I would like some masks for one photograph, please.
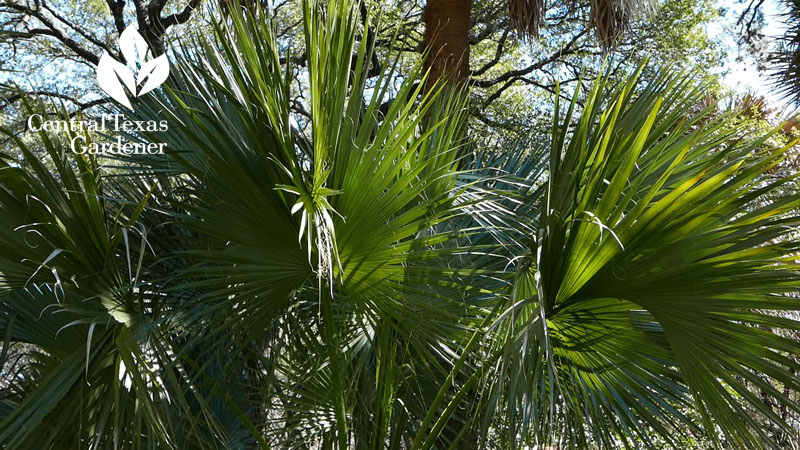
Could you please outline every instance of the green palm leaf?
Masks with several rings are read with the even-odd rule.
[[[17,140],[21,158],[0,157],[0,371],[18,374],[0,384],[0,441],[5,448],[458,448],[459,444],[582,448],[681,448],[697,438],[737,448],[781,448],[764,424],[797,435],[775,407],[800,413],[792,397],[798,390],[797,342],[785,336],[800,325],[786,313],[797,310],[798,206],[794,177],[773,180],[768,171],[780,162],[785,149],[771,147],[770,136],[744,136],[700,106],[704,87],[672,69],[615,86],[602,77],[585,93],[578,87],[566,112],[557,104],[551,136],[525,138],[510,149],[473,149],[465,138],[465,93],[425,83],[422,71],[397,74],[392,65],[373,77],[374,50],[363,30],[377,20],[352,1],[303,1],[303,63],[298,66],[277,37],[269,13],[228,8],[213,37],[197,36],[178,49],[167,88],[138,99],[130,119],[167,121],[168,131],[125,134],[125,139],[167,143],[166,154],[108,159],[71,154],[62,137],[42,131],[34,149]]]
[[[752,390],[794,410],[797,406],[775,385],[797,390],[796,344],[773,332],[777,329],[796,329],[799,324],[776,313],[800,306],[790,294],[797,290],[796,245],[789,234],[797,224],[798,197],[791,193],[791,179],[768,180],[764,173],[781,161],[783,150],[769,148],[764,137],[742,139],[724,128],[725,117],[707,122],[707,110],[687,114],[700,98],[691,80],[666,72],[637,92],[638,77],[616,88],[597,81],[574,128],[566,132],[569,122],[556,126],[547,191],[533,247],[517,266],[511,309],[504,317],[505,340],[501,367],[511,378],[511,384],[496,386],[507,398],[510,436],[530,436],[533,441],[583,447],[593,442],[605,447],[630,446],[655,447],[654,437],[678,447],[681,433],[704,430],[715,440],[718,426],[727,441],[741,447],[778,447],[762,430],[753,414],[793,432]],[[762,206],[756,202],[769,196]]]

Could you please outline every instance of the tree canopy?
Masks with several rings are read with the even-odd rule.
[[[668,449],[785,449],[800,446],[800,295],[800,204],[791,130],[767,124],[757,100],[746,98],[719,105],[720,87],[704,68],[714,57],[713,41],[698,31],[696,40],[658,24],[659,19],[694,31],[710,12],[707,2],[665,1],[660,18],[636,23],[610,54],[586,30],[590,4],[554,5],[540,11],[538,41],[511,40],[506,12],[476,1],[470,14],[470,74],[464,83],[436,75],[415,43],[424,38],[421,5],[376,5],[353,0],[305,0],[268,5],[228,2],[211,6],[206,27],[182,32],[181,45],[169,46],[170,74],[163,87],[131,100],[132,109],[110,101],[82,111],[18,89],[8,117],[1,132],[7,139],[0,166],[0,446],[10,449],[273,449]],[[94,154],[92,143],[164,144],[164,152]],[[87,125],[98,119],[132,124],[98,132]],[[671,61],[645,58],[652,51],[676,52]],[[702,42],[705,53],[680,54]]]

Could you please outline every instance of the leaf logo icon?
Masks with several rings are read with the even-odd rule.
[[[96,71],[97,80],[99,85],[110,97],[128,108],[132,108],[126,89],[134,97],[139,97],[151,91],[161,85],[167,78],[169,74],[169,63],[165,53],[153,59],[146,42],[133,25],[129,25],[120,36],[120,50],[127,64],[120,63],[105,51],[99,62]]]

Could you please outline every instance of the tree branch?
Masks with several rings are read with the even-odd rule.
[[[125,0],[106,0],[106,2],[109,7],[112,14],[117,32],[120,34],[124,31],[125,27],[124,17],[123,12],[124,12]]]
[[[68,101],[78,106],[81,110],[102,104],[107,103],[110,99],[103,98],[86,102],[82,102],[66,94],[44,90],[35,90],[37,91],[20,92],[7,96],[2,97],[3,101],[7,104],[3,106],[8,106],[26,96],[39,96],[56,98]]]
[[[518,76],[519,77],[514,77],[508,80],[499,88],[493,93],[484,101],[484,106],[489,104],[501,96],[503,92],[513,85],[517,81],[524,77]]]
[[[170,26],[184,23],[190,18],[192,13],[200,4],[202,0],[190,0],[188,5],[179,13],[172,14],[164,18],[159,19],[162,24],[163,24],[165,29]]]
[[[479,76],[481,75],[496,65],[500,60],[502,56],[505,43],[510,33],[510,28],[506,28],[498,43],[494,58],[488,62],[486,64],[476,71],[473,71],[472,76]]]
[[[74,30],[84,38],[95,45],[105,50],[110,54],[114,54],[114,51],[110,48],[103,42],[98,39],[77,25],[68,21],[62,16],[54,10],[47,5],[43,0],[41,5],[55,18],[67,26]]]
[[[752,26],[759,14],[761,7],[766,0],[751,0],[746,9],[742,13],[737,21],[737,25],[740,26],[748,39],[755,33],[752,30]],[[750,17],[746,25],[743,25],[746,17],[747,17],[749,13]]]
[[[91,62],[96,65],[99,61],[99,57],[66,34],[64,30],[52,21],[38,9],[32,9],[25,6],[9,2],[2,2],[0,5],[21,13],[30,15],[40,21],[46,28],[46,30],[38,29],[30,30],[29,33],[35,34],[52,36],[83,58]]]
[[[519,130],[518,125],[509,122],[499,121],[494,120],[485,115],[481,109],[477,108],[470,108],[470,115],[486,125],[493,128],[497,128],[504,129],[508,131],[518,132]]]
[[[507,29],[508,20],[501,20],[494,23],[487,24],[486,28],[485,28],[478,33],[469,37],[469,44],[474,45],[479,43],[490,36],[499,29],[502,28]]]
[[[495,78],[486,80],[471,79],[470,83],[472,86],[485,88],[493,86],[500,83],[504,83],[512,79],[524,76],[560,59],[567,55],[578,52],[578,48],[573,46],[578,42],[578,40],[586,34],[586,29],[585,29],[572,38],[573,39],[560,49],[547,57],[522,69],[514,70],[509,71]]]

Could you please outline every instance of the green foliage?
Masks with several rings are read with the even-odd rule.
[[[645,70],[648,77],[667,64],[695,73],[702,78],[708,94],[717,97],[722,95],[724,90],[720,83],[719,75],[725,56],[720,37],[707,34],[706,27],[720,18],[720,12],[716,9],[714,0],[661,0],[652,12],[632,22],[629,29],[610,51],[602,51],[593,34],[586,31],[584,21],[588,2],[553,2],[548,4],[551,9],[548,20],[539,39],[531,42],[519,42],[512,33],[503,43],[499,61],[484,73],[476,74],[475,79],[486,80],[542,62],[568,46],[574,36],[579,36],[569,51],[538,69],[517,78],[517,82],[508,88],[502,83],[473,90],[474,114],[475,120],[470,124],[478,136],[491,132],[513,135],[514,131],[522,129],[543,132],[548,129],[553,106],[555,85],[560,84],[563,92],[570,92],[579,78],[592,79],[603,74],[603,68],[614,68],[611,76],[617,81],[624,81],[628,74],[642,64],[648,65]],[[475,8],[478,24],[473,35],[481,35],[482,30],[496,27],[490,38],[479,42],[471,47],[472,70],[480,70],[496,57],[497,42],[502,40],[506,28],[500,25],[508,10],[498,6],[492,7],[478,2]],[[499,90],[503,90],[501,95],[494,97]]]
[[[765,330],[797,327],[798,323],[776,316],[775,310],[796,310],[798,301],[785,295],[796,292],[796,242],[777,239],[798,224],[793,212],[800,203],[797,195],[783,195],[757,208],[748,208],[757,198],[772,193],[795,177],[764,183],[763,174],[778,163],[785,149],[773,150],[763,145],[767,136],[741,141],[720,119],[697,126],[712,108],[687,116],[686,107],[699,100],[690,80],[666,74],[648,82],[643,92],[632,96],[633,83],[607,89],[602,82],[596,83],[570,138],[565,138],[568,123],[555,127],[545,205],[531,255],[517,269],[508,330],[503,368],[510,371],[510,384],[498,383],[498,394],[508,392],[510,417],[529,417],[518,424],[511,421],[511,437],[520,433],[554,438],[580,449],[593,442],[607,449],[621,444],[649,446],[653,434],[675,447],[680,434],[718,425],[733,448],[781,447],[766,436],[754,416],[760,415],[792,430],[744,384],[752,382],[762,395],[796,408],[772,383],[797,390],[796,362],[788,357],[796,351],[796,343]],[[697,411],[702,419],[698,423],[680,410]],[[562,399],[554,409],[549,399]],[[756,409],[746,413],[743,402]]]
[[[167,143],[167,154],[111,160],[70,153],[59,138],[42,131],[34,149],[15,137],[24,165],[4,154],[0,162],[0,371],[17,374],[3,382],[0,400],[0,441],[5,448],[455,448],[468,444],[491,449],[556,444],[563,448],[677,448],[704,439],[734,448],[781,448],[779,438],[761,429],[762,420],[797,435],[772,405],[798,413],[797,343],[781,334],[800,325],[776,312],[797,311],[798,198],[791,189],[793,176],[773,180],[764,175],[782,161],[784,149],[768,145],[771,134],[743,138],[728,116],[700,107],[707,91],[693,77],[670,70],[635,72],[623,84],[601,76],[585,94],[578,87],[567,107],[558,99],[547,136],[532,136],[512,149],[465,152],[466,94],[437,86],[425,91],[419,68],[395,75],[391,58],[375,81],[368,78],[374,48],[365,40],[358,6],[346,0],[306,1],[303,10],[304,68],[292,67],[293,53],[280,45],[271,16],[248,16],[233,8],[211,38],[200,36],[180,54],[165,91],[138,100],[129,118],[167,120],[169,131],[129,135],[124,138]],[[297,70],[306,81],[307,127],[300,129],[291,111]]]

